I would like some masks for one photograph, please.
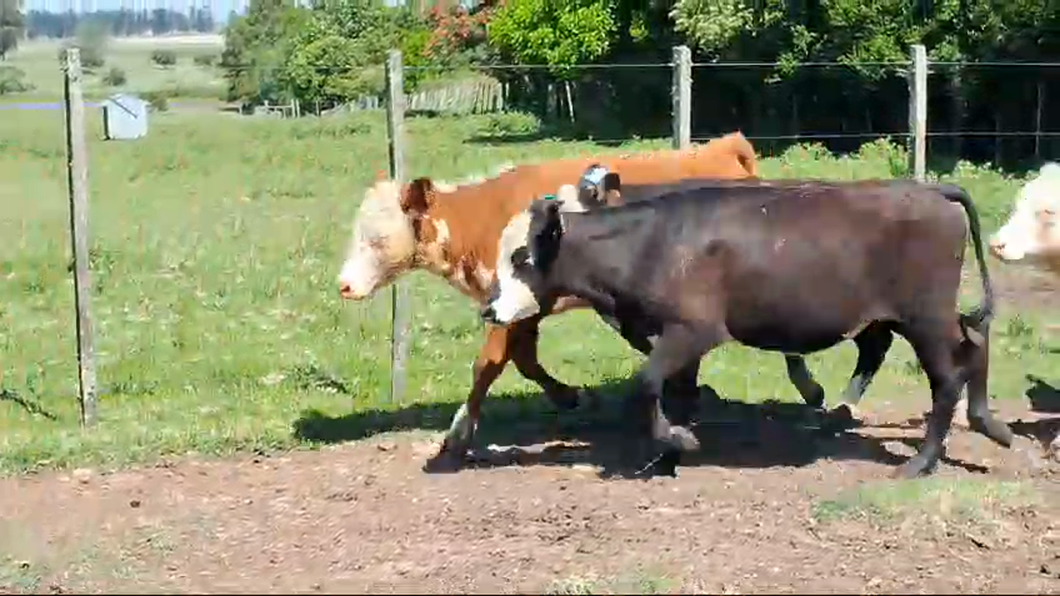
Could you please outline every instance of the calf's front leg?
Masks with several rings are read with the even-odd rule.
[[[473,366],[473,382],[471,390],[466,401],[455,414],[438,454],[429,460],[424,467],[425,471],[435,472],[454,471],[462,467],[468,450],[471,446],[480,418],[482,402],[492,384],[502,372],[509,359],[508,344],[509,328],[487,325],[486,339]]]
[[[681,453],[699,450],[699,442],[687,427],[672,424],[660,406],[665,381],[679,371],[697,361],[709,350],[718,344],[721,334],[697,330],[681,325],[666,327],[656,341],[647,362],[637,374],[637,393],[630,397],[628,422],[636,425],[643,436],[643,424],[648,425],[651,439],[662,446],[657,458],[659,471],[673,476]]]
[[[568,410],[576,408],[579,404],[580,390],[561,382],[550,375],[539,362],[537,348],[540,335],[539,326],[541,317],[534,317],[513,324],[508,327],[506,344],[508,353],[522,376],[538,384],[558,410]]]

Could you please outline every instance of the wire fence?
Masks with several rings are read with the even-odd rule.
[[[617,143],[640,139],[669,137],[674,147],[681,147],[741,129],[763,154],[793,143],[820,142],[833,149],[859,146],[863,141],[887,137],[907,140],[911,174],[922,179],[933,149],[954,151],[941,144],[958,140],[957,156],[969,150],[993,153],[994,161],[1002,161],[1005,140],[1024,143],[1009,151],[1044,158],[1060,150],[1060,119],[1044,109],[1048,97],[1060,92],[1060,80],[1052,76],[1060,62],[927,62],[921,47],[908,61],[851,63],[693,62],[688,48],[675,48],[671,62],[572,65],[562,70],[539,65],[478,65],[467,68],[480,78],[455,79],[436,68],[402,66],[400,53],[392,52],[390,63],[379,73],[388,86],[387,94],[366,93],[337,109],[303,108],[278,109],[284,115],[382,109],[387,111],[391,179],[403,180],[421,173],[406,168],[404,117],[418,113],[457,113],[465,103],[476,113],[524,112],[538,116],[539,129],[508,128],[500,118],[487,140],[570,137]],[[391,297],[391,400],[402,402],[411,340],[408,289],[399,281]],[[85,279],[78,279],[78,323],[84,424],[93,424],[95,392],[90,297]],[[71,132],[70,151],[71,209],[78,214],[86,209],[83,136],[84,104],[79,91],[65,103],[70,130],[82,128],[80,141]],[[88,253],[76,217],[72,231],[76,270],[86,277]],[[250,65],[221,67],[228,79],[244,73],[254,78],[268,73]],[[985,70],[998,70],[1008,77],[1017,67],[1038,72],[1019,81],[983,75]],[[79,62],[67,68],[68,89],[79,89],[83,81]],[[350,74],[350,70],[323,66],[318,73]],[[420,72],[446,76],[416,78]],[[977,139],[989,142],[977,148]]]
[[[1051,97],[1060,95],[1060,61],[925,61],[925,100],[912,96],[916,64],[913,55],[906,61],[813,61],[801,62],[741,61],[721,62],[667,61],[573,64],[559,68],[541,64],[470,64],[455,72],[440,66],[402,66],[409,114],[476,114],[515,111],[531,113],[542,121],[542,136],[591,140],[605,144],[618,144],[634,139],[674,136],[674,74],[679,67],[689,70],[688,140],[698,142],[738,128],[766,154],[777,154],[793,143],[813,142],[841,152],[856,150],[862,142],[879,138],[908,139],[915,154],[916,135],[926,145],[922,152],[931,157],[944,156],[1005,166],[1044,160],[1060,153],[1060,117],[1045,109]],[[302,88],[297,95],[312,98],[299,112],[321,114],[385,108],[385,96],[369,91],[351,101],[328,96],[319,88]],[[263,73],[253,65],[223,65],[226,77],[259,76]],[[924,100],[927,108],[923,131],[913,131],[909,109]],[[322,65],[314,70],[323,77],[349,75],[350,68]]]

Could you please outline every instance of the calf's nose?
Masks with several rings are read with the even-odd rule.
[[[486,323],[495,324],[497,323],[496,314],[491,302],[490,304],[488,304],[480,310],[480,316]]]
[[[342,298],[353,298],[353,293],[352,286],[347,282],[340,282],[339,287],[339,293]]]

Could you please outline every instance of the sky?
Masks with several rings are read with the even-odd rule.
[[[198,8],[209,7],[213,14],[215,21],[221,23],[225,22],[230,12],[244,13],[250,0],[24,0],[26,9],[56,12],[65,12],[71,9],[75,12],[90,12],[98,10],[119,10],[123,8],[152,10],[156,8],[167,8],[180,12],[187,12],[193,5]],[[393,6],[402,4],[405,0],[384,0],[385,4]]]

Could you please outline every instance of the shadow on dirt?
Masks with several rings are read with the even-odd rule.
[[[1032,385],[1024,392],[1030,402],[1031,410],[1040,413],[1060,413],[1060,390],[1054,386],[1035,375],[1029,374],[1025,376]]]
[[[886,443],[898,441],[917,447],[922,438],[882,438],[856,432],[857,423],[821,413],[803,404],[772,401],[750,403],[720,398],[709,386],[702,386],[694,431],[702,446],[699,452],[682,457],[681,466],[712,465],[735,468],[802,467],[823,458],[869,460],[897,467],[909,458],[889,450]],[[586,464],[613,471],[621,469],[620,454],[629,437],[621,421],[622,399],[629,389],[629,380],[607,383],[592,389],[597,397],[570,412],[556,412],[543,396],[522,394],[499,394],[487,398],[468,467],[489,467]],[[310,443],[336,443],[361,439],[383,432],[406,430],[446,431],[460,404],[456,403],[413,404],[391,411],[374,410],[333,417],[309,410],[293,424],[295,437]],[[981,466],[955,460],[945,462],[975,472],[985,471]],[[910,419],[907,426],[919,435],[917,427]]]
[[[1029,401],[1030,411],[1037,413],[1050,414],[1060,414],[1060,390],[1044,380],[1029,373],[1026,378],[1032,385],[1024,392]],[[1014,433],[1024,436],[1036,441],[1045,449],[1060,435],[1060,416],[1026,421],[1021,419],[1010,423]]]

